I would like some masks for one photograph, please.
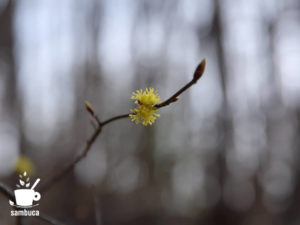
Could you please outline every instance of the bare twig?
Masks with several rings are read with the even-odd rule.
[[[98,118],[96,114],[95,116],[94,110],[92,106],[89,102],[84,102],[87,110],[95,121],[97,122],[98,126],[94,132],[91,137],[87,142],[84,148],[80,154],[74,159],[70,162],[60,171],[50,178],[48,181],[44,182],[44,185],[39,189],[44,192],[55,184],[65,176],[68,172],[72,170],[79,161],[85,157],[95,141],[101,132],[103,127],[108,124],[114,121],[125,118],[129,117],[130,114],[124,114],[117,116],[113,117],[102,122]],[[178,96],[189,88],[197,82],[204,72],[206,63],[205,59],[203,59],[196,69],[194,73],[193,79],[173,95],[165,101],[155,106],[157,108],[164,107],[178,100]]]
[[[114,121],[125,118],[129,117],[130,114],[125,114],[113,117],[102,122],[99,119],[95,114],[93,109],[91,105],[86,101],[86,108],[94,120],[96,121],[97,125],[92,135],[88,140],[82,152],[69,163],[60,171],[52,177],[46,182],[44,184],[39,190],[44,191],[51,187],[64,177],[68,172],[72,170],[79,161],[85,157],[97,138],[101,132],[103,127],[108,124]],[[165,101],[155,106],[157,108],[164,107],[178,100],[178,96],[197,82],[202,75],[204,71],[205,67],[205,58],[198,66],[194,73],[193,79],[173,95]],[[45,214],[40,213],[39,219],[49,223],[53,225],[64,225],[64,224],[49,216]],[[5,184],[0,183],[0,192],[5,195],[9,199],[14,199],[14,195],[12,191],[4,185]],[[97,215],[97,224],[99,224],[99,219],[99,215]],[[95,201],[95,206],[99,207]]]
[[[101,124],[102,127],[111,122],[121,119],[129,117],[130,114],[125,114],[117,116],[116,116],[106,120],[103,122]]]
[[[11,190],[3,184],[1,182],[0,184],[0,192],[4,195],[10,200],[15,198],[13,193],[12,190]],[[18,225],[22,225],[23,223],[23,217],[17,217],[16,220],[16,224]]]
[[[65,225],[65,224],[45,214],[40,212],[40,216],[35,218],[45,221],[50,224],[55,225]],[[0,183],[0,193],[1,193],[6,197],[9,199],[13,199],[15,198],[12,190],[6,186],[4,184]],[[18,223],[22,222],[22,218],[20,216],[17,220]]]
[[[193,79],[168,99],[165,101],[161,103],[156,105],[156,108],[160,108],[168,105],[178,100],[178,96],[189,88],[196,83],[203,74],[205,69],[206,61],[204,58],[199,65],[197,67],[194,73]]]
[[[3,184],[1,182],[0,185],[0,192],[4,195],[9,199],[14,199],[14,195],[12,191],[13,190],[11,190]]]
[[[92,146],[98,136],[101,132],[101,126],[98,126],[98,127],[94,132],[89,140],[87,141],[85,146],[82,152],[75,158],[70,162],[68,163],[66,167],[65,167],[60,171],[43,184],[40,189],[41,192],[44,192],[54,185],[56,183],[70,171],[71,171],[78,162],[83,158],[84,158]]]

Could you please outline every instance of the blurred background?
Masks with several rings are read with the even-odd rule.
[[[80,162],[72,172],[42,196],[38,209],[68,224],[122,225],[137,224],[150,225],[159,224],[254,225],[300,224],[299,124],[300,116],[300,0],[170,0],[166,1],[154,0],[20,0],[16,1],[0,0],[0,181],[14,190],[20,171],[27,170],[32,180],[40,177],[42,182],[76,156],[93,130],[89,116],[84,107],[84,101],[89,100],[102,120],[127,112],[135,106],[130,98],[132,91],[150,86],[157,89],[162,99],[166,99],[191,79],[194,70],[202,58],[206,58],[207,66],[205,73],[198,83],[182,95],[178,102],[160,110],[161,116],[151,128],[137,125],[125,119],[112,123],[105,128],[86,158]],[[0,224],[15,224],[15,218],[9,216],[11,208],[5,196],[0,196]],[[33,218],[26,218],[25,224],[45,224]]]

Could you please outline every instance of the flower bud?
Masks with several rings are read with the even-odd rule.
[[[87,111],[92,115],[94,115],[94,110],[91,104],[87,101],[85,101],[85,106]]]
[[[204,58],[199,65],[197,67],[194,73],[193,81],[194,79],[195,83],[203,74],[205,70],[206,62],[206,61]]]

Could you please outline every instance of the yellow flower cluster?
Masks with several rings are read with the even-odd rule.
[[[135,99],[135,104],[139,105],[138,106],[138,107],[131,110],[132,114],[129,115],[133,122],[137,124],[141,123],[145,126],[151,125],[155,122],[156,118],[160,116],[160,115],[155,112],[158,110],[155,106],[157,104],[161,102],[160,96],[158,94],[153,88],[146,88],[144,92],[142,89],[135,91],[131,97],[131,99]]]

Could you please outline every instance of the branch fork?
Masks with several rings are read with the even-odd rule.
[[[61,170],[53,176],[46,180],[43,185],[40,189],[40,191],[45,191],[49,189],[62,179],[64,176],[74,168],[76,164],[84,158],[90,150],[97,138],[100,134],[104,126],[114,121],[125,118],[128,118],[130,114],[124,114],[113,117],[101,122],[97,115],[96,115],[92,106],[89,102],[86,101],[85,104],[86,109],[91,116],[91,122],[95,129],[93,133],[86,143],[84,148],[81,153],[80,153]],[[178,96],[189,88],[193,85],[197,83],[197,82],[202,76],[205,70],[206,62],[204,58],[194,71],[193,79],[184,86],[168,99],[163,102],[154,106],[157,108],[161,108],[166,106],[179,100]],[[44,214],[41,214],[38,218],[50,224],[57,225],[62,225],[64,224]],[[12,191],[4,185],[0,183],[0,191],[8,198],[13,198],[14,196]]]
[[[80,154],[70,162],[60,171],[50,178],[48,181],[44,182],[44,184],[41,188],[41,191],[45,191],[47,190],[59,181],[69,172],[75,167],[75,165],[85,157],[93,145],[97,138],[101,132],[103,127],[108,124],[114,121],[125,118],[129,117],[130,113],[126,114],[119,115],[108,119],[102,122],[100,120],[96,114],[95,114],[93,106],[88,102],[86,100],[85,105],[86,109],[91,116],[93,121],[97,122],[96,123],[95,129],[92,135],[88,140],[84,148]],[[193,79],[180,89],[168,99],[159,104],[155,105],[156,108],[161,108],[169,105],[179,100],[178,96],[181,94],[193,85],[197,83],[197,82],[202,76],[205,70],[206,62],[204,58],[197,67],[193,75]]]

